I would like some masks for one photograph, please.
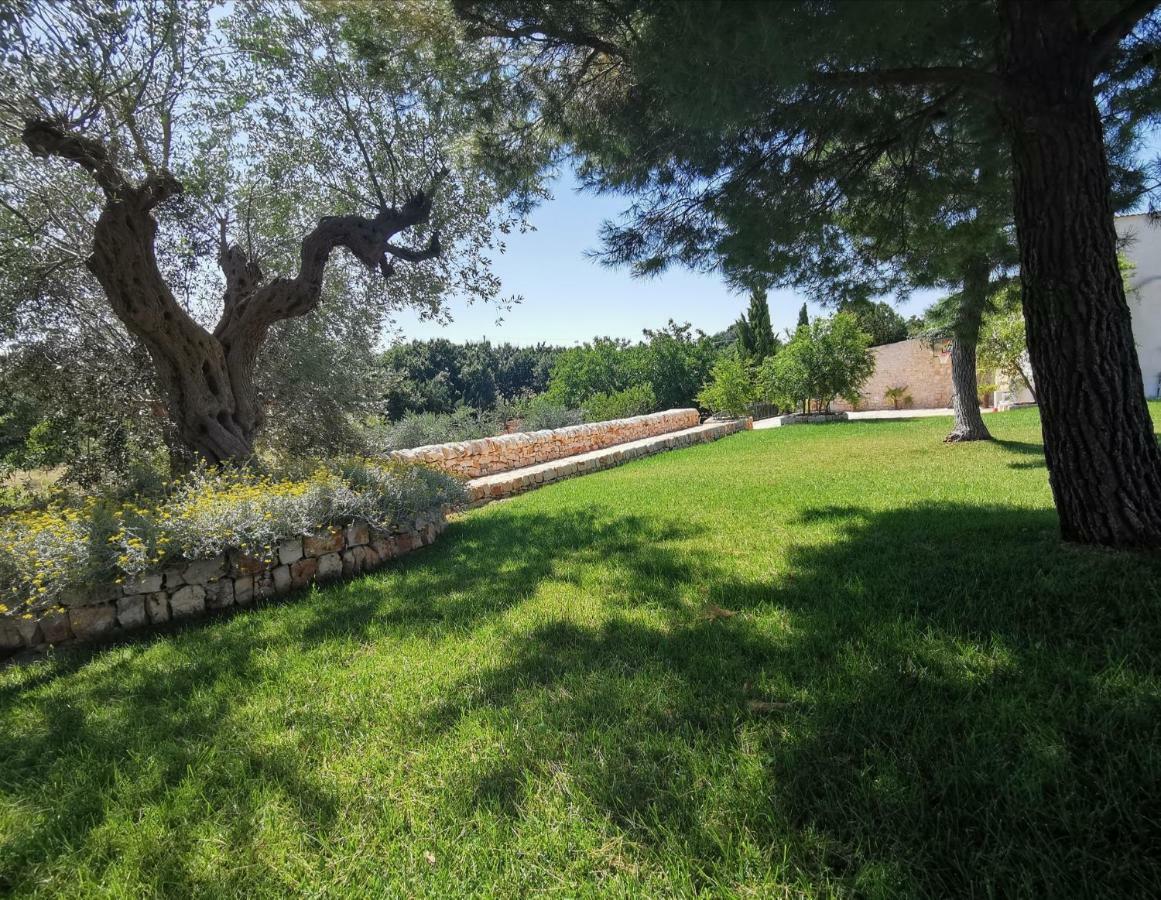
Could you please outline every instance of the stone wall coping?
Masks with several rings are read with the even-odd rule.
[[[391,451],[390,455],[394,457],[420,456],[435,451],[453,451],[457,455],[473,455],[505,445],[517,445],[541,442],[555,439],[598,434],[612,427],[667,422],[679,416],[684,420],[688,414],[698,415],[696,408],[683,409],[673,409],[656,413],[596,423],[586,423],[554,429],[545,429],[528,432],[517,432],[459,442],[425,445],[413,448]]]
[[[677,449],[715,440],[753,427],[752,419],[748,418],[711,420],[703,424],[677,431],[626,442],[567,457],[547,461],[508,471],[491,473],[470,480],[467,484],[469,506],[474,507],[522,493],[571,476],[586,474],[619,465],[628,461],[672,449]]]

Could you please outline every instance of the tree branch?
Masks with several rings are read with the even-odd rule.
[[[143,211],[148,211],[182,192],[184,186],[170,172],[162,171],[148,176],[136,188],[109,159],[107,149],[97,140],[70,131],[55,123],[44,120],[29,120],[23,129],[22,140],[34,156],[42,158],[55,157],[75,163],[89,172],[110,201],[122,201],[136,198]]]
[[[526,38],[575,47],[587,47],[610,56],[624,57],[625,52],[620,46],[605,38],[590,32],[542,21],[524,25],[510,25],[492,18],[476,10],[473,0],[452,0],[456,14],[463,20],[473,25],[482,36],[516,39]]]
[[[426,248],[419,250],[397,246],[389,242],[385,244],[386,253],[392,256],[412,263],[419,262],[439,256],[441,252],[441,248],[438,229],[433,234]]]
[[[76,163],[91,173],[99,186],[109,199],[121,199],[128,193],[130,186],[126,178],[109,159],[105,147],[97,141],[71,132],[55,123],[44,120],[34,119],[26,122],[22,134],[22,141],[34,156],[41,158],[56,157]]]
[[[147,177],[136,192],[142,203],[143,209],[150,210],[163,203],[171,197],[182,194],[184,185],[168,172],[161,173]]]
[[[994,96],[1001,86],[1001,81],[995,73],[965,67],[947,66],[914,67],[891,69],[873,69],[862,71],[824,72],[818,74],[817,79],[821,84],[844,86],[927,86],[944,85],[962,87]]]
[[[399,209],[393,207],[382,210],[372,219],[356,215],[324,217],[302,241],[299,270],[293,278],[277,278],[259,287],[225,311],[215,331],[231,353],[245,354],[245,347],[256,348],[274,322],[304,315],[316,308],[320,300],[325,269],[330,256],[336,249],[343,248],[370,269],[377,269],[387,277],[391,269],[388,254],[412,261],[430,258],[440,252],[438,236],[434,234],[427,250],[418,251],[397,247],[389,242],[395,234],[429,221],[433,193],[448,173],[445,168],[434,176],[427,192],[419,191]]]
[[[1098,66],[1114,52],[1123,38],[1130,34],[1140,21],[1152,13],[1158,7],[1158,0],[1131,0],[1094,32],[1090,40],[1091,60],[1094,66]]]

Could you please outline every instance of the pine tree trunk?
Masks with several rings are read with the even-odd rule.
[[[991,440],[991,435],[983,420],[978,399],[978,385],[976,363],[976,343],[957,338],[952,342],[951,355],[954,423],[953,430],[944,438],[945,442],[959,442]]]
[[[945,442],[958,442],[991,440],[991,436],[983,420],[978,397],[977,358],[977,346],[983,311],[987,298],[990,269],[987,259],[979,258],[970,261],[965,269],[961,297],[954,330],[951,355],[954,426],[952,432],[945,438]]]
[[[1099,112],[1093,90],[1094,66],[1090,46],[1075,14],[1065,6],[1027,0],[1010,0],[1003,6],[1008,29],[1004,105],[1013,154],[1016,223],[1020,250],[1023,306],[1040,410],[1050,482],[1065,540],[1120,547],[1161,547],[1161,456],[1147,407],[1129,311],[1118,266],[1109,175]]]

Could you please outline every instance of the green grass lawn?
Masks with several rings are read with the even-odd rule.
[[[1058,540],[1034,410],[989,416],[997,444],[944,446],[948,419],[853,423],[752,432],[569,481],[465,515],[431,548],[380,574],[283,603],[113,648],[69,654],[0,672],[0,893],[82,896],[692,896],[1146,895],[1161,879],[1161,558],[1065,547]]]

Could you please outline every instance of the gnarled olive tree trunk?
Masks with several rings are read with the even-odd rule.
[[[46,121],[31,121],[24,128],[23,141],[35,156],[67,159],[88,171],[105,194],[105,205],[95,228],[92,252],[86,262],[121,322],[148,350],[167,394],[168,411],[183,441],[210,463],[245,460],[253,454],[254,438],[264,419],[253,382],[257,355],[272,326],[279,321],[308,314],[318,306],[326,263],[335,248],[343,248],[387,278],[392,270],[391,257],[417,262],[440,253],[438,235],[421,251],[391,245],[392,236],[429,219],[431,197],[420,192],[400,209],[384,208],[373,218],[354,216],[325,217],[302,241],[299,269],[293,277],[266,279],[257,264],[223,238],[218,260],[226,279],[221,318],[212,334],[195,322],[176,300],[159,269],[155,251],[157,224],[152,211],[183,188],[170,174],[151,176],[134,185],[111,163],[102,144]]]
[[[1093,85],[1099,55],[1118,35],[1096,37],[1083,31],[1080,19],[1070,4],[1025,0],[1008,0],[1003,5],[1008,40],[1002,108],[1009,125],[1014,171],[1015,217],[1019,240],[1023,302],[1029,351],[1035,375],[1050,481],[1065,540],[1124,547],[1161,547],[1161,456],[1147,407],[1129,311],[1118,266],[1109,173]]]
[[[965,267],[960,301],[953,330],[951,357],[954,424],[952,432],[944,439],[948,442],[990,440],[991,436],[983,420],[978,398],[977,347],[983,312],[987,301],[990,267],[985,257],[971,259]]]

